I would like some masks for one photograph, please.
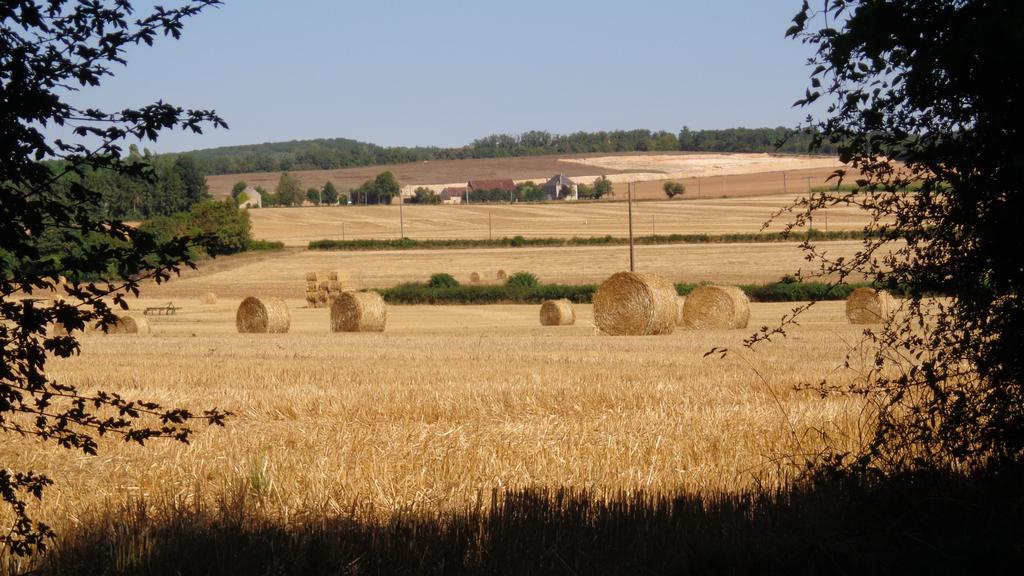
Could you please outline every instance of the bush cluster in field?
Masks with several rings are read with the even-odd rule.
[[[310,242],[308,248],[312,250],[346,250],[350,251],[371,250],[436,249],[574,246],[628,245],[628,237],[604,236],[563,238],[545,237],[526,238],[519,236],[490,239],[394,239],[316,240]],[[642,245],[676,244],[777,242],[805,240],[859,240],[864,238],[863,230],[827,231],[813,229],[809,232],[797,232],[787,235],[781,232],[760,233],[704,234],[676,234],[639,236],[634,238],[634,243]]]
[[[394,304],[486,304],[509,303],[537,304],[545,300],[565,298],[576,303],[589,303],[598,288],[596,284],[572,285],[539,283],[534,275],[520,272],[512,275],[506,283],[501,285],[461,285],[448,274],[436,275],[428,283],[412,282],[378,290],[386,302]],[[769,302],[819,300],[844,300],[855,288],[872,285],[868,283],[854,283],[835,286],[818,282],[799,283],[787,278],[775,283],[746,285],[739,286],[753,302]],[[700,285],[695,283],[677,283],[676,288],[678,294],[684,296]],[[527,279],[521,274],[529,274],[533,282]],[[444,276],[443,283],[435,279]]]

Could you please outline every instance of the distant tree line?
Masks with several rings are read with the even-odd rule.
[[[86,168],[59,181],[58,186],[63,188],[66,194],[74,186],[83,186],[100,194],[101,198],[97,209],[100,217],[129,220],[139,220],[159,216],[165,216],[189,210],[196,204],[210,198],[204,172],[194,157],[190,155],[156,155],[147,150],[141,152],[133,145],[125,161],[130,170],[118,172],[111,170]],[[49,162],[50,167],[57,172],[65,166],[60,162]]]
[[[215,148],[190,152],[205,173],[214,174],[330,169],[437,160],[514,157],[567,153],[599,153],[665,151],[807,153],[813,134],[795,132],[786,127],[746,129],[694,130],[685,127],[677,133],[643,129],[615,131],[583,132],[561,135],[543,131],[530,131],[517,135],[497,134],[478,139],[465,146],[453,148],[429,147],[385,147],[344,138],[295,141]],[[817,153],[831,154],[835,152],[834,146],[826,146]]]

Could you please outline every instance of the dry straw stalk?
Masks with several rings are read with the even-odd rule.
[[[876,291],[875,289],[863,287],[853,291],[847,299],[845,308],[846,316],[851,324],[871,324],[882,323],[893,311],[895,307],[895,300],[887,291]]]
[[[593,304],[595,323],[602,332],[612,335],[650,335],[671,334],[675,327],[677,311],[677,292],[672,284],[660,277],[650,274],[627,272],[620,272],[613,275],[603,282],[594,297]]]
[[[284,300],[277,298],[266,298],[246,297],[239,306],[236,315],[236,325],[239,333],[283,333],[288,332],[290,325],[290,315],[287,305]]]
[[[560,299],[556,300],[547,300],[543,302],[540,311],[540,321],[543,326],[562,326],[573,325],[575,321],[575,312],[572,303],[567,299]]]
[[[373,292],[343,292],[335,298],[331,304],[331,331],[336,332],[380,332],[385,329],[387,314],[386,306],[380,294]]]
[[[735,286],[702,286],[695,289],[687,296],[683,307],[682,316],[683,326],[694,329],[729,329],[746,328],[749,320],[750,312],[749,300],[744,292]]]

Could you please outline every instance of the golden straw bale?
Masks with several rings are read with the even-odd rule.
[[[673,285],[660,277],[650,274],[627,272],[619,272],[606,279],[600,286],[593,299],[593,307],[596,326],[603,332],[612,335],[648,335],[671,334],[674,330],[676,319],[677,293]]]
[[[895,300],[887,291],[877,291],[871,288],[863,287],[854,290],[846,300],[846,316],[851,324],[867,324],[882,323],[895,309]]]
[[[723,329],[746,328],[749,320],[750,312],[749,299],[743,291],[733,286],[702,286],[695,289],[686,297],[683,307],[682,316],[683,326],[695,329]]]
[[[316,291],[318,288],[318,283],[315,281],[307,281],[307,287],[306,285],[307,291]]]
[[[329,293],[335,293],[343,291],[343,286],[341,282],[337,280],[329,280],[327,284],[326,288]]]
[[[677,300],[677,305],[676,326],[684,326],[683,311],[686,297],[680,295]]]
[[[481,278],[480,274],[476,272],[472,272],[470,276],[470,282],[474,284],[478,284],[481,282]]]
[[[343,292],[335,298],[331,304],[331,331],[336,332],[380,332],[384,330],[387,317],[387,312],[385,304],[380,294],[376,292]]]
[[[206,292],[200,295],[200,303],[206,305],[211,305],[217,303],[217,297],[215,293],[211,292]]]
[[[317,280],[317,273],[315,272],[308,272],[305,274],[305,278],[307,282],[311,282],[315,283]]]
[[[573,325],[575,321],[575,312],[572,303],[567,299],[560,299],[556,300],[547,300],[543,302],[540,311],[540,321],[543,326],[558,326]]]
[[[236,315],[236,325],[239,333],[283,333],[288,332],[290,325],[290,315],[287,305],[284,300],[277,298],[266,298],[246,297],[239,306]]]
[[[312,307],[317,307],[318,295],[317,291],[311,291],[307,290],[305,294],[305,298],[308,304]]]
[[[143,316],[128,315],[119,317],[117,322],[109,326],[108,334],[146,334],[150,333],[150,325],[147,319]]]
[[[507,278],[507,274],[505,270],[501,269],[500,268],[497,272],[496,277],[498,280],[504,280]]]
[[[339,276],[337,271],[329,271],[328,274],[328,280],[331,281],[337,281],[339,280]]]

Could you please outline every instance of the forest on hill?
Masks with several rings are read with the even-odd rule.
[[[553,154],[643,152],[655,151],[807,153],[813,135],[783,127],[769,128],[735,128],[716,130],[692,130],[685,127],[677,133],[642,129],[614,131],[582,132],[560,135],[544,131],[529,131],[518,135],[496,134],[480,138],[465,146],[453,148],[433,147],[386,147],[344,138],[306,140],[213,148],[188,152],[206,174],[223,174],[347,168],[421,161],[532,156]],[[836,151],[827,143],[817,153],[831,154]]]

